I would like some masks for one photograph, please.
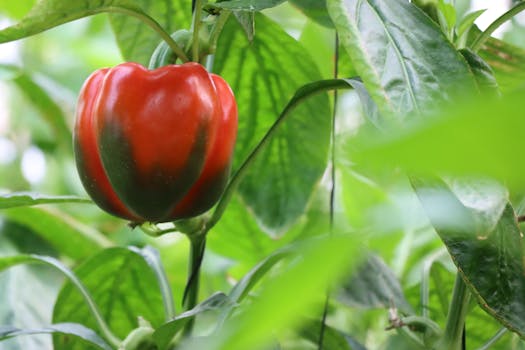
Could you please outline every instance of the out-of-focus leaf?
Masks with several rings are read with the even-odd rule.
[[[463,278],[483,309],[497,319],[506,327],[524,337],[525,331],[525,275],[523,242],[514,211],[509,203],[504,210],[496,224],[491,230],[489,225],[476,226],[476,217],[480,215],[480,210],[475,211],[465,206],[444,183],[436,179],[429,180],[417,178],[412,181],[418,195],[434,227],[447,247]],[[456,220],[451,221],[445,217],[450,212]],[[494,206],[488,205],[485,209],[489,211]],[[492,203],[492,199],[488,198],[487,202]],[[483,201],[482,195],[477,201]]]
[[[498,101],[475,101],[462,106],[457,106],[454,110],[444,109],[440,118],[428,119],[423,122],[417,122],[399,127],[391,127],[387,133],[382,133],[372,130],[365,130],[357,137],[347,143],[347,156],[359,166],[369,167],[379,171],[400,166],[412,173],[442,173],[450,175],[482,175],[498,179],[514,190],[525,189],[522,173],[525,174],[525,164],[516,160],[516,150],[522,148],[522,141],[525,137],[525,120],[523,116],[524,101],[522,96],[523,92],[517,92]]]
[[[23,17],[31,8],[34,4],[36,0],[20,0],[16,1],[7,1],[3,2],[0,8],[0,13],[3,13],[12,18],[19,19]]]
[[[68,118],[63,110],[47,91],[30,76],[26,74],[18,67],[10,65],[0,65],[0,78],[13,82],[27,98],[30,102],[40,113],[43,119],[50,127],[54,134],[55,142],[59,145],[69,147],[71,143],[71,132],[67,122]]]
[[[367,350],[364,346],[350,336],[336,329],[325,324],[324,326],[322,349],[332,350]],[[300,335],[304,338],[315,344],[319,344],[319,334],[322,326],[320,322],[313,321],[308,323],[302,328],[300,330]]]
[[[74,196],[57,196],[45,195],[37,193],[25,192],[15,192],[2,195],[0,195],[0,209],[4,209],[8,208],[24,206],[30,206],[42,204],[69,203],[92,203],[90,199]]]
[[[167,349],[170,342],[176,336],[178,332],[182,330],[186,323],[200,314],[205,312],[221,310],[224,306],[232,304],[232,301],[223,293],[217,292],[202,302],[197,305],[192,309],[185,312],[179,315],[172,320],[164,324],[154,331],[153,337],[159,349],[159,350],[163,350]]]
[[[42,237],[62,254],[77,259],[82,259],[105,247],[111,246],[111,242],[104,236],[96,230],[81,223],[64,213],[54,210],[41,208],[27,207],[18,207],[1,211],[0,214],[4,215],[11,220],[32,229],[34,233]]]
[[[290,3],[301,10],[304,14],[316,22],[326,27],[330,28],[334,28],[332,21],[328,13],[327,7],[326,0],[289,0]]]
[[[394,274],[381,258],[376,255],[370,255],[357,269],[356,271],[342,287],[338,295],[339,300],[346,305],[353,307],[376,308],[387,308],[394,306],[405,313],[409,314],[413,313],[412,307],[408,303],[404,296],[402,288],[398,280]]]
[[[425,114],[430,110],[438,110],[443,107],[443,101],[457,100],[459,94],[468,94],[475,89],[472,75],[463,59],[432,20],[413,4],[405,0],[383,1],[373,0],[359,1],[327,0],[328,8],[344,46],[352,59],[355,68],[384,117],[394,114],[398,118],[404,119],[409,113]],[[406,30],[406,28],[417,28],[417,30]]]
[[[92,330],[80,324],[74,323],[60,323],[38,329],[19,329],[14,327],[6,326],[0,327],[0,339],[5,339],[18,336],[40,334],[51,334],[55,333],[77,337],[81,339],[90,345],[103,350],[111,350],[112,348],[99,336]]]
[[[343,273],[351,269],[360,257],[358,243],[348,235],[313,239],[299,244],[296,248],[297,259],[291,257],[288,264],[284,266],[282,272],[274,275],[266,280],[264,286],[258,290],[258,295],[250,304],[244,303],[232,318],[227,320],[221,330],[204,339],[195,339],[184,345],[183,349],[192,349],[199,348],[211,350],[220,349],[236,350],[260,347],[271,342],[272,338],[285,330],[298,323],[306,310],[312,310],[312,303],[324,300],[326,289],[328,285],[341,277]],[[301,292],[297,293],[298,286]]]
[[[306,83],[320,79],[320,74],[314,63],[299,43],[289,36],[276,24],[261,15],[256,15],[257,33],[253,42],[249,43],[240,27],[230,20],[226,26],[219,41],[214,70],[229,82],[236,96],[239,108],[239,131],[235,153],[234,168],[237,168],[262,138],[298,88]],[[277,236],[303,213],[312,192],[326,168],[330,129],[330,108],[327,94],[322,94],[308,100],[299,106],[282,126],[264,152],[251,166],[239,189],[243,201],[255,215],[260,225],[273,236]]]
[[[147,66],[153,51],[162,40],[158,33],[136,19],[129,16],[117,14],[111,14],[110,21],[123,57],[127,61],[137,62]],[[181,0],[134,0],[133,4],[152,17],[169,33],[175,32],[177,29],[189,28],[191,17],[191,1]]]
[[[85,262],[75,269],[75,273],[85,286],[91,293],[93,299],[100,309],[105,311],[103,315],[110,329],[123,340],[134,328],[138,327],[138,316],[142,317],[151,323],[154,328],[159,327],[164,321],[163,299],[158,286],[157,278],[142,256],[128,248],[110,248],[101,252]],[[53,323],[68,322],[80,322],[89,328],[97,329],[96,323],[84,301],[74,288],[72,284],[68,282],[63,287],[57,299],[53,315]],[[54,335],[54,344],[56,349],[85,349],[78,342],[74,342],[66,337]]]

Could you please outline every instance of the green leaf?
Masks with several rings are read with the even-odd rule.
[[[330,28],[334,28],[333,23],[328,13],[326,0],[288,0],[291,4],[301,10],[305,15],[313,20],[318,23],[326,27]]]
[[[235,153],[234,168],[238,168],[240,162],[244,160],[271,126],[295,91],[303,84],[320,79],[320,73],[306,51],[277,25],[261,15],[256,15],[257,34],[253,42],[249,43],[241,29],[231,21],[226,25],[219,41],[215,62],[215,71],[229,82],[236,96],[239,108],[239,130]],[[273,236],[277,236],[303,213],[312,192],[326,168],[330,129],[330,112],[329,101],[325,93],[307,101],[297,108],[289,119],[280,129],[264,152],[251,166],[239,189],[243,201],[252,210],[261,226]]]
[[[357,1],[328,0],[328,8],[342,43],[352,60],[357,73],[363,80],[370,94],[385,117],[393,113],[399,118],[403,118],[410,113],[424,114],[431,110],[438,110],[443,107],[443,101],[458,99],[457,95],[474,90],[473,78],[465,62],[441,31],[429,17],[413,4],[405,0],[382,1],[378,0]],[[405,30],[412,27],[415,30]]]
[[[91,293],[93,299],[104,313],[104,317],[109,327],[117,337],[124,339],[131,331],[139,326],[138,321],[139,316],[149,321],[154,328],[159,327],[164,321],[163,299],[158,287],[158,280],[142,256],[127,248],[110,248],[101,252],[85,262],[75,269],[75,273]],[[90,328],[96,328],[96,323],[84,301],[76,291],[71,283],[66,283],[58,296],[53,314],[53,322],[80,322]],[[84,349],[81,344],[65,337],[56,335],[54,339],[54,345],[56,349]]]
[[[124,60],[136,62],[147,65],[154,50],[161,41],[159,34],[130,16],[115,14],[111,14],[110,19],[111,25]],[[189,28],[191,17],[191,1],[181,0],[137,0],[133,2],[135,6],[139,6],[143,11],[155,19],[168,33],[172,33],[179,29]]]
[[[253,12],[260,11],[267,8],[271,8],[276,6],[284,2],[286,0],[229,0],[231,1],[219,2],[214,4],[215,7],[229,10],[238,11],[248,11]]]
[[[175,317],[176,312],[173,300],[173,295],[159,251],[150,246],[143,247],[145,248],[129,247],[127,248],[140,255],[154,273],[156,277],[163,300],[163,304],[165,313],[165,319],[169,320]]]
[[[19,207],[4,210],[0,213],[15,222],[32,229],[34,233],[40,236],[48,242],[62,254],[77,259],[82,259],[105,247],[111,246],[111,242],[104,236],[96,230],[77,221],[73,218],[60,211],[50,209],[27,207]]]
[[[33,35],[71,21],[88,16],[104,12],[117,11],[122,11],[142,13],[142,11],[133,1],[125,0],[104,0],[95,2],[87,0],[75,1],[49,0],[43,0],[36,3],[34,7],[23,17],[21,21],[14,25],[0,30],[0,43],[16,40]]]
[[[13,337],[25,335],[48,334],[54,334],[54,333],[77,337],[81,339],[89,345],[94,346],[98,349],[107,350],[113,349],[99,336],[92,330],[80,324],[74,323],[60,323],[39,329],[18,329],[14,327],[6,326],[0,326],[0,338],[1,340]]]
[[[68,278],[71,288],[75,288],[77,292],[81,292],[78,296],[85,304],[89,314],[94,319],[94,323],[98,326],[101,332],[114,344],[118,342],[111,333],[103,321],[99,310],[97,306],[94,302],[91,296],[85,287],[75,274],[71,271],[59,261],[51,257],[35,255],[16,255],[7,257],[0,258],[0,271],[21,264],[42,264],[50,266],[58,270]]]
[[[497,216],[498,200],[494,206],[493,194],[474,194],[475,198],[470,198],[475,210],[466,205],[442,182],[436,179],[431,180],[413,179],[413,184],[431,222],[445,244],[463,278],[483,309],[497,319],[506,327],[523,337],[525,333],[525,276],[524,258],[521,233],[517,223],[515,214],[510,204],[506,204],[495,225],[490,229],[491,225],[477,225],[476,222],[485,222],[484,218],[477,218],[481,215]],[[446,214],[451,214],[456,220],[449,218]],[[446,207],[441,206],[446,203]]]
[[[42,204],[71,203],[92,203],[92,201],[88,199],[80,197],[74,196],[57,196],[45,195],[37,193],[25,192],[14,192],[3,195],[0,195],[0,209],[10,208],[24,206],[30,206]]]
[[[252,12],[241,11],[237,11],[233,13],[235,17],[241,26],[244,30],[248,39],[248,41],[252,42],[254,38],[255,34],[255,22],[254,13]]]
[[[164,324],[154,331],[153,337],[159,349],[159,350],[163,350],[167,349],[172,339],[182,330],[186,323],[200,314],[211,311],[217,311],[222,309],[226,306],[233,306],[232,302],[228,296],[221,292],[217,292],[191,309],[179,315],[172,320]]]
[[[493,72],[492,68],[482,59],[478,55],[472,51],[468,49],[462,49],[458,51],[463,55],[463,56],[467,62],[476,81],[479,90],[484,96],[491,97],[496,97],[500,95],[499,87]]]
[[[468,37],[469,33],[477,18],[483,14],[487,9],[483,9],[481,10],[475,11],[468,14],[463,17],[457,26],[457,41],[459,47],[464,47]]]
[[[360,256],[359,251],[360,247],[355,240],[348,236],[323,237],[298,244],[292,249],[296,252],[278,273],[267,279],[262,287],[258,289],[257,297],[249,303],[243,303],[232,318],[228,319],[220,330],[205,339],[192,339],[182,349],[206,349],[210,350],[221,349],[234,350],[260,348],[267,344],[276,336],[290,329],[290,325],[297,325],[305,314],[316,315],[320,314],[320,310],[314,307],[315,301],[319,307],[324,299],[327,286],[333,283],[354,266]],[[300,294],[296,291],[300,285]]]
[[[396,276],[379,256],[375,255],[370,255],[357,269],[355,273],[342,287],[338,295],[338,299],[344,304],[351,307],[372,308],[388,308],[393,306],[408,314],[413,314],[412,308],[408,303],[404,296],[402,288]]]

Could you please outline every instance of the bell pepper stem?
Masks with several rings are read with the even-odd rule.
[[[188,273],[188,277],[183,296],[182,303],[185,310],[190,310],[196,306],[198,298],[200,279],[200,270],[205,251],[206,239],[206,234],[204,233],[198,234],[188,235],[190,242],[190,252]],[[194,325],[194,319],[192,319],[185,324],[184,335],[191,335]]]
[[[461,350],[462,337],[471,294],[461,276],[459,271],[456,276],[452,299],[450,305],[447,317],[447,321],[444,334],[440,341],[438,343],[436,349],[439,350]]]
[[[217,46],[218,39],[231,13],[231,11],[227,10],[222,10],[213,27],[210,34],[210,53],[215,53]]]
[[[199,33],[200,29],[202,10],[202,0],[195,0],[194,3],[193,13],[192,34],[192,60],[195,62],[200,62],[199,53]]]
[[[511,19],[519,13],[525,9],[525,2],[521,2],[516,5],[499,17],[493,22],[489,26],[488,28],[479,35],[471,45],[471,51],[477,52],[485,42],[486,40],[490,38],[491,34],[503,24],[507,21]]]
[[[266,148],[270,143],[271,140],[284,122],[290,116],[292,111],[302,102],[308,98],[322,92],[337,89],[351,89],[352,87],[341,79],[335,79],[328,81],[332,84],[327,84],[321,89],[317,88],[318,82],[309,83],[300,88],[292,99],[285,107],[277,119],[242,164],[230,180],[221,198],[215,208],[211,217],[206,224],[206,230],[210,230],[221,218],[228,204],[239,184],[246,174],[251,165]]]

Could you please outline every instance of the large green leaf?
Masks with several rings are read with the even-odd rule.
[[[214,70],[225,78],[230,84],[236,96],[239,108],[239,129],[234,166],[235,169],[247,156],[281,112],[288,101],[299,87],[308,82],[320,79],[320,73],[306,51],[277,25],[261,15],[256,15],[256,37],[252,43],[248,42],[241,28],[231,20],[226,26],[219,41]],[[239,189],[243,200],[256,216],[259,224],[272,234],[279,234],[287,226],[294,222],[304,211],[314,187],[319,180],[326,166],[330,131],[330,110],[327,96],[322,94],[307,101],[297,108],[272,140],[270,145],[251,167],[249,173],[244,179]]]
[[[422,114],[442,107],[444,100],[452,100],[458,94],[464,94],[475,89],[472,76],[465,62],[435,23],[418,8],[407,0],[328,0],[328,8],[342,42],[352,60],[358,74],[363,80],[369,92],[381,111],[386,115],[393,113],[402,118],[411,112]]]
[[[77,221],[73,218],[62,212],[47,208],[25,207],[17,207],[1,211],[0,213],[10,220],[29,228],[36,234],[44,239],[60,253],[73,258],[78,259],[85,258],[97,251],[112,244],[108,239],[96,230]]]
[[[164,321],[164,314],[162,297],[155,274],[141,255],[134,251],[124,248],[111,248],[101,252],[75,269],[76,274],[90,292],[94,300],[101,310],[104,310],[103,315],[110,328],[116,336],[122,339],[138,326],[138,317],[142,317],[151,323],[154,328],[160,326]],[[96,323],[83,299],[69,282],[62,289],[57,299],[53,315],[53,322],[74,322],[81,323],[90,328],[97,329]],[[55,349],[84,349],[81,344],[65,337],[55,335],[54,339]]]
[[[521,337],[525,336],[525,273],[523,243],[515,214],[510,204],[506,204],[502,212],[498,209],[501,201],[493,199],[493,191],[486,193],[470,193],[461,200],[442,182],[436,179],[430,180],[413,179],[413,185],[434,227],[447,247],[464,280],[478,300],[481,307],[508,328],[518,333]]]
[[[113,14],[110,17],[111,24],[117,40],[117,43],[123,56],[126,61],[132,61],[147,65],[151,55],[156,47],[161,42],[161,37],[153,30],[136,19],[129,16]],[[168,33],[174,32],[176,30],[189,27],[191,20],[191,1],[179,0],[138,0],[133,3],[156,20]]]

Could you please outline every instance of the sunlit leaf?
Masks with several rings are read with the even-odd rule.
[[[442,107],[443,101],[457,99],[458,94],[467,94],[474,89],[473,78],[464,61],[434,22],[412,3],[403,0],[387,1],[370,0],[358,1],[328,0],[328,8],[344,46],[351,58],[358,74],[363,80],[370,94],[385,117],[393,113],[403,120],[409,113],[425,114],[429,110],[434,110]],[[406,28],[417,28],[417,30],[406,30]]]
[[[525,293],[525,272],[521,233],[513,210],[510,204],[506,205],[495,227],[491,229],[486,225],[475,225],[476,217],[480,215],[480,210],[473,210],[463,204],[448,188],[445,184],[436,179],[430,180],[414,179],[413,183],[417,193],[434,227],[447,247],[463,278],[483,309],[498,320],[506,327],[523,337],[525,333],[525,301],[523,297]],[[444,222],[446,213],[453,213],[455,219],[450,222]],[[481,212],[485,211],[489,212],[492,206],[488,205]],[[478,202],[483,200],[483,196],[479,196]],[[493,203],[490,197],[485,200]],[[448,205],[444,207],[445,201]]]

